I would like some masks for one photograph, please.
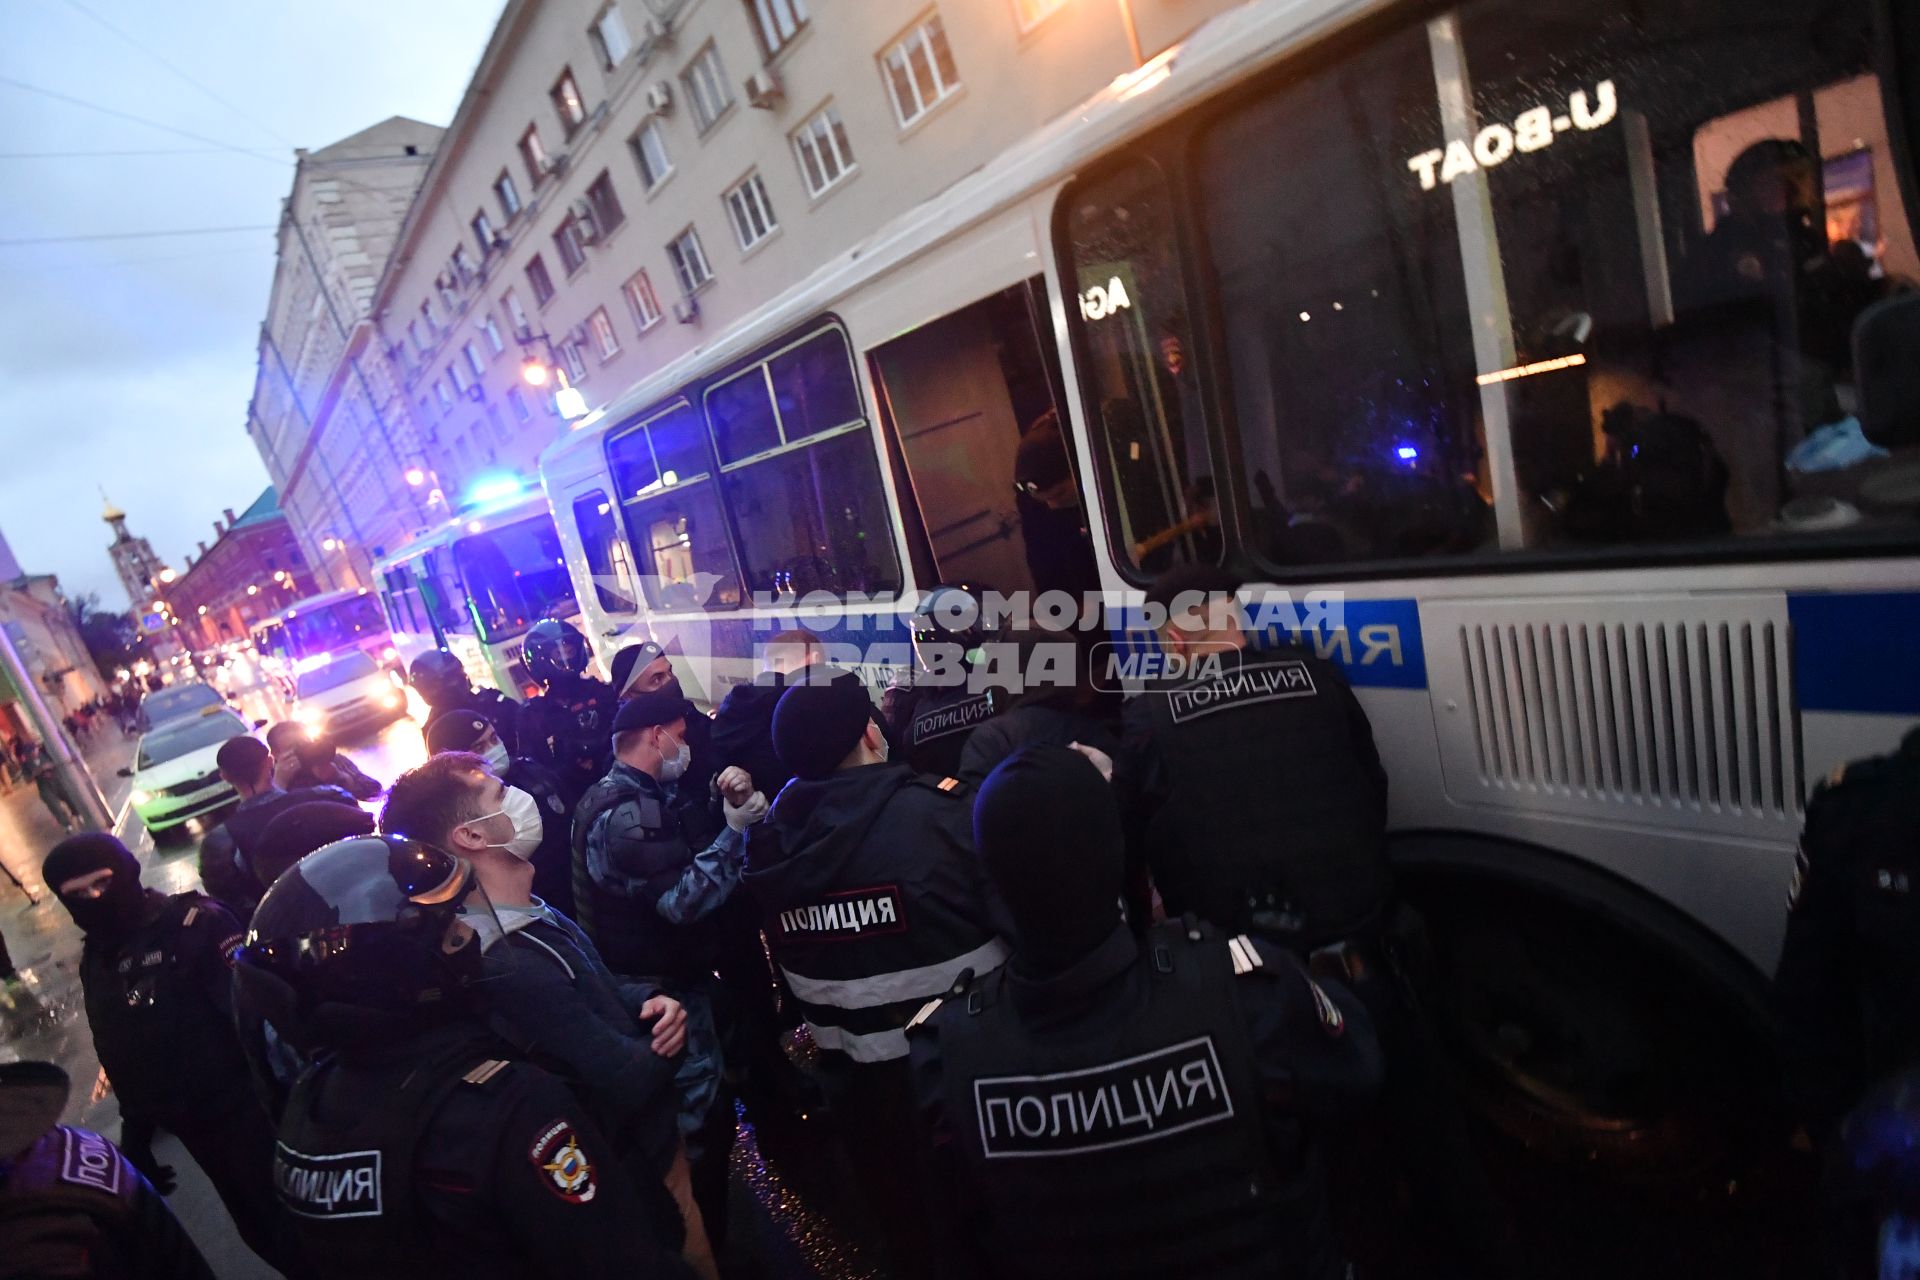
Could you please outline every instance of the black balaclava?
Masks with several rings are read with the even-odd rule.
[[[59,843],[47,854],[42,867],[42,879],[52,888],[79,927],[89,936],[111,941],[131,933],[140,923],[145,909],[145,892],[140,883],[141,869],[136,859],[117,838],[105,833],[88,832],[70,836]],[[111,869],[114,873],[105,892],[94,899],[71,898],[58,892],[63,883],[102,869]]]
[[[57,1123],[69,1098],[70,1082],[66,1073],[54,1063],[42,1061],[21,1061],[0,1065],[0,1164],[14,1160]]]
[[[1110,786],[1089,759],[1068,747],[1044,744],[1025,747],[1005,759],[984,781],[975,800],[973,818],[976,847],[1014,920],[1015,971],[1031,977],[1046,977],[1065,970],[1103,943],[1120,923],[1125,837]]]

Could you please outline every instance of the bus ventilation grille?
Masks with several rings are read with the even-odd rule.
[[[1760,597],[1752,610],[1685,600],[1650,612],[1694,614],[1623,622],[1577,617],[1598,607],[1527,606],[1528,618],[1462,620],[1451,629],[1460,667],[1444,678],[1442,730],[1449,756],[1449,791],[1470,762],[1481,799],[1527,807],[1619,810],[1622,805],[1700,816],[1710,825],[1798,822],[1804,791],[1793,693],[1789,627],[1777,602]],[[1618,619],[1617,601],[1604,610]]]

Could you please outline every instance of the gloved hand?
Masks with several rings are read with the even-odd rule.
[[[750,826],[764,818],[769,810],[770,803],[763,792],[756,790],[741,803],[737,805],[730,799],[723,804],[726,823],[735,832],[745,832]]]
[[[159,1164],[148,1142],[144,1140],[129,1142],[123,1137],[122,1150],[127,1159],[147,1180],[160,1195],[165,1196],[172,1194],[178,1184],[172,1166]]]
[[[1096,766],[1106,781],[1112,783],[1115,763],[1108,754],[1097,748],[1075,741],[1068,744],[1071,749],[1081,754]]]

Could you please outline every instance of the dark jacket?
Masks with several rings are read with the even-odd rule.
[[[335,788],[348,792],[355,801],[376,798],[384,789],[379,782],[363,772],[348,758],[337,753],[317,764],[310,764],[303,759],[298,769],[286,780],[285,789],[289,791],[311,788]]]
[[[0,1280],[213,1280],[213,1273],[164,1200],[130,1162],[99,1133],[56,1125],[14,1159],[0,1164]]]
[[[295,805],[315,801],[329,801],[358,807],[355,797],[336,785],[302,786],[286,789],[274,787],[242,801],[202,843],[200,855],[200,874],[203,887],[236,914],[244,924],[266,889],[254,867],[261,840],[270,821]]]
[[[786,689],[785,682],[773,673],[764,673],[751,683],[736,685],[726,694],[712,721],[712,744],[718,767],[715,772],[736,765],[749,773],[757,789],[773,799],[793,776],[772,748],[771,727],[774,710]]]
[[[1120,754],[1119,738],[1113,727],[1090,713],[1049,701],[1023,701],[1011,710],[980,725],[968,736],[962,749],[958,776],[976,788],[997,765],[1022,747],[1038,744],[1067,746],[1075,742],[1101,750],[1111,758]]]
[[[764,912],[769,944],[817,1044],[862,1063],[905,1058],[904,1025],[925,1001],[944,992],[963,972],[986,973],[1005,961],[1004,914],[972,845],[971,789],[954,779],[936,779],[890,763],[842,770],[821,781],[795,780],[784,789],[755,839],[744,882]]]
[[[522,756],[511,760],[502,781],[529,793],[539,806],[542,822],[542,839],[531,859],[534,869],[533,894],[570,919],[576,913],[571,852],[572,812],[557,777],[549,770]]]
[[[519,740],[516,752],[552,770],[559,782],[570,807],[612,766],[611,724],[618,705],[613,689],[604,682],[584,677],[571,677],[555,681],[549,691],[528,701],[519,711],[517,731]]]

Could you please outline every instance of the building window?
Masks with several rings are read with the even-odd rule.
[[[511,329],[517,339],[530,333],[530,326],[527,315],[516,293],[509,288],[502,296],[503,306],[508,316]]]
[[[586,259],[578,218],[570,215],[553,234],[553,241],[566,274],[570,277],[585,267]]]
[[[541,256],[536,254],[529,262],[525,270],[533,294],[536,300],[536,305],[544,307],[555,296],[555,288],[548,271]]]
[[[451,411],[453,404],[453,397],[444,379],[436,378],[433,385],[436,397],[440,407],[443,412]]]
[[[739,247],[743,250],[752,249],[779,228],[760,175],[756,171],[724,194],[724,198]]]
[[[457,315],[458,298],[454,288],[454,271],[450,266],[436,277],[434,284],[441,306],[450,318]]]
[[[713,278],[696,229],[690,225],[667,245],[668,256],[683,294],[690,295],[696,292]]]
[[[521,137],[518,146],[521,157],[529,174],[531,185],[537,189],[548,171],[549,158],[537,131],[537,126],[530,125]]]
[[[497,247],[494,242],[497,234],[489,216],[484,210],[479,210],[471,221],[470,225],[483,258],[495,251]]]
[[[836,108],[828,105],[801,125],[792,136],[792,142],[799,167],[810,194],[815,197],[822,195],[854,170],[856,163],[840,116]]]
[[[462,286],[470,286],[475,277],[472,261],[463,244],[456,246],[451,257],[451,265],[454,275]]]
[[[493,185],[493,190],[499,202],[506,220],[510,221],[518,215],[522,207],[517,187],[508,171],[503,169]]]
[[[407,332],[415,351],[422,357],[426,356],[430,348],[430,343],[423,335],[419,320],[408,320]]]
[[[582,341],[574,337],[557,344],[557,350],[570,381],[577,383],[585,379],[588,375],[589,370],[585,360]]]
[[[603,363],[619,353],[621,348],[609,315],[605,308],[599,308],[589,317],[587,328],[600,358]]]
[[[471,378],[464,372],[458,362],[449,365],[447,372],[456,392],[461,395],[465,395],[473,384]]]
[[[661,120],[654,118],[649,120],[630,137],[629,144],[648,192],[655,189],[673,173],[673,166]]]
[[[1048,17],[1065,6],[1066,0],[1012,0],[1019,29],[1023,34],[1032,30]]]
[[[958,90],[960,81],[938,12],[929,12],[908,34],[883,54],[881,60],[899,122],[903,128],[915,122],[929,110]]]
[[[483,375],[486,367],[486,360],[477,345],[473,341],[469,341],[464,344],[463,353],[468,364],[476,377]]]
[[[572,71],[568,67],[561,75],[550,90],[549,95],[563,128],[563,136],[570,140],[585,121],[587,112]]]
[[[484,314],[480,322],[480,327],[491,353],[498,354],[504,351],[505,347],[504,339],[492,314],[489,312]]]
[[[749,6],[753,13],[764,50],[769,58],[781,51],[806,25],[808,18],[804,0],[749,0]]]
[[[524,395],[518,387],[510,387],[507,393],[508,406],[518,422],[525,423],[531,419],[531,412],[526,403]]]
[[[599,235],[603,237],[624,223],[625,214],[612,184],[610,172],[604,170],[587,189],[586,198],[593,211],[595,225]]]
[[[732,104],[732,97],[720,57],[715,46],[709,42],[681,74],[681,81],[698,129],[702,133],[712,128]]]
[[[436,338],[441,334],[441,328],[432,311],[431,298],[422,302],[419,310],[420,318],[424,320],[426,329],[429,334]]]
[[[632,40],[617,5],[609,5],[593,23],[589,30],[590,38],[601,57],[605,69],[611,71],[621,63],[632,48]]]
[[[662,313],[653,287],[645,270],[641,270],[628,280],[622,288],[631,309],[637,331],[644,331],[662,319]]]

